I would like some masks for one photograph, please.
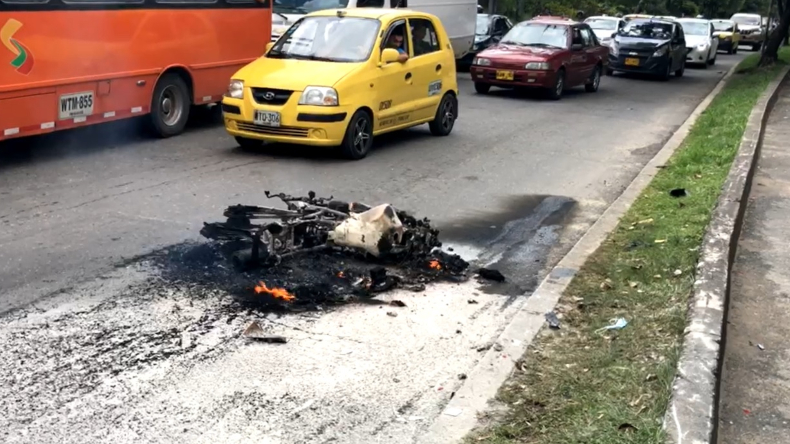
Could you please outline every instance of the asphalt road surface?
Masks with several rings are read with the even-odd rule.
[[[414,442],[462,381],[456,375],[467,372],[547,272],[618,195],[740,56],[720,55],[713,69],[687,69],[685,76],[665,82],[632,76],[605,77],[597,94],[574,88],[559,103],[497,89],[487,96],[476,95],[467,74],[460,74],[460,117],[451,136],[437,139],[422,127],[382,137],[369,157],[357,163],[341,160],[322,150],[280,146],[264,152],[243,152],[220,127],[201,118],[184,136],[154,141],[135,133],[137,126],[130,122],[42,137],[0,147],[0,314],[0,434],[6,442],[67,443],[182,443]],[[323,314],[279,315],[228,313],[222,290],[197,291],[187,275],[178,285],[156,283],[157,267],[141,264],[154,250],[198,240],[202,221],[221,220],[223,209],[232,204],[265,204],[264,190],[294,194],[316,193],[374,204],[387,202],[429,218],[442,230],[442,239],[467,258],[497,267],[509,278],[504,285],[480,287],[437,284],[422,295],[390,295],[408,302],[398,317],[385,316],[380,306],[353,305]],[[251,318],[260,319],[269,331],[290,336],[287,345],[248,344],[237,335]],[[474,295],[479,304],[467,304],[467,295]]]

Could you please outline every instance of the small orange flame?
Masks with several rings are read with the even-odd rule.
[[[344,272],[342,271],[341,271],[337,273],[337,277],[342,278],[346,277],[345,276]]]
[[[255,288],[256,295],[257,294],[265,293],[275,298],[290,302],[294,300],[296,297],[283,288],[276,288],[269,289],[263,281],[260,281],[258,285]]]
[[[439,270],[443,269],[439,261],[435,260],[431,260],[429,263],[429,267],[432,269]]]

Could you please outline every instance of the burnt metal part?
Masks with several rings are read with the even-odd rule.
[[[390,236],[394,243],[375,257],[362,249],[338,245],[329,240],[329,233],[349,218],[372,209],[369,205],[319,197],[312,193],[305,197],[296,197],[280,193],[266,193],[267,197],[279,199],[287,208],[240,205],[229,206],[224,213],[226,222],[204,223],[201,234],[214,242],[172,249],[157,259],[165,278],[181,281],[187,276],[204,286],[223,289],[233,294],[239,303],[252,309],[277,310],[301,310],[319,306],[345,303],[365,298],[396,288],[419,292],[424,291],[428,283],[439,280],[461,282],[466,280],[469,264],[459,256],[442,251],[438,232],[427,218],[419,219],[406,212],[382,207],[385,217],[396,216],[401,225],[399,236]],[[270,288],[286,289],[295,299],[287,302],[252,290],[260,281]],[[235,267],[222,267],[224,261],[231,262]]]
[[[265,191],[266,198],[276,198],[286,204],[286,209],[262,206],[234,205],[224,210],[225,222],[205,223],[200,232],[206,238],[218,241],[246,241],[251,244],[247,250],[234,255],[232,262],[240,270],[249,270],[261,266],[279,265],[283,257],[314,251],[318,248],[327,247],[329,232],[354,213],[362,213],[372,208],[366,204],[336,200],[331,196],[327,198],[318,197],[311,190],[306,198]],[[442,246],[438,239],[438,230],[432,228],[428,218],[419,220],[407,213],[387,207],[383,213],[389,218],[397,217],[406,229],[404,235],[398,239],[391,230],[378,241],[378,250],[392,256],[427,255],[432,249]]]

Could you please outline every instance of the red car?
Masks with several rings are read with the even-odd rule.
[[[601,45],[590,27],[586,24],[559,17],[539,17],[519,23],[510,30],[497,44],[479,53],[473,61],[470,71],[477,93],[486,94],[492,86],[507,88],[533,87],[546,89],[552,99],[559,100],[564,90],[568,88],[583,85],[588,92],[596,92],[599,86],[600,80],[608,65],[609,48]]]

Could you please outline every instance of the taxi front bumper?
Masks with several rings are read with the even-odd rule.
[[[477,65],[472,65],[470,69],[472,80],[476,83],[483,83],[503,87],[524,87],[553,88],[556,78],[556,72],[547,70],[523,70],[503,69],[488,67],[484,67]]]
[[[732,37],[719,37],[718,46],[718,51],[728,51],[734,48],[735,46]]]
[[[271,142],[316,146],[334,147],[341,144],[345,135],[353,110],[348,106],[318,106],[300,105],[287,103],[283,106],[269,106],[249,103],[244,99],[237,99],[224,97],[222,103],[223,118],[226,131],[232,136]],[[256,111],[279,112],[280,116],[279,126],[268,126],[256,124],[254,116]]]

